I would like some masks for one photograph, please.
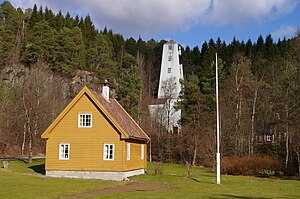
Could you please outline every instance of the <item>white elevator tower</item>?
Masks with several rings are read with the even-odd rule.
[[[176,104],[179,100],[179,96],[181,91],[180,79],[183,79],[183,68],[181,60],[181,46],[171,39],[170,41],[164,44],[163,49],[161,67],[159,83],[158,91],[157,102],[149,106],[152,117],[158,112],[158,108],[163,109],[158,121],[170,132],[179,131],[180,127],[181,114],[181,110],[176,108]]]
[[[160,76],[158,92],[158,98],[162,98],[167,97],[171,94],[174,99],[179,99],[179,94],[181,91],[180,79],[183,79],[183,69],[181,61],[181,46],[176,43],[175,41],[171,40],[170,41],[165,44],[164,43],[163,50],[161,66]]]

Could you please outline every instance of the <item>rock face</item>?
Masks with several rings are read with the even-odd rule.
[[[75,96],[82,88],[82,87],[86,85],[95,90],[100,91],[100,87],[101,83],[98,77],[93,73],[88,71],[84,71],[78,70],[76,73],[75,77],[71,78],[63,77],[53,73],[47,68],[49,67],[42,63],[32,68],[26,67],[20,64],[18,65],[13,65],[4,67],[0,73],[0,78],[3,83],[6,87],[18,86],[22,86],[28,78],[37,78],[37,81],[47,83],[59,80],[59,84],[62,90],[64,98],[71,97]],[[39,74],[37,75],[36,73],[37,69]]]
[[[2,81],[6,86],[19,85],[23,84],[26,74],[29,74],[29,68],[25,67],[22,65],[14,65],[5,67],[4,68],[1,72],[1,74],[0,76]]]
[[[69,83],[70,92],[75,96],[82,88],[82,87],[86,85],[95,90],[99,91],[101,83],[98,77],[95,76],[92,72],[86,71],[77,70],[76,73],[75,77],[72,78]]]

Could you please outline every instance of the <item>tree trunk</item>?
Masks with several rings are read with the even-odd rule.
[[[286,152],[285,165],[286,170],[288,166],[289,154],[289,126],[288,122],[289,114],[288,107],[286,104],[286,120],[287,118],[286,125],[286,144],[285,142],[286,146]]]
[[[187,177],[191,177],[192,173],[192,165],[187,161],[185,161],[187,169]]]
[[[297,153],[298,167],[298,173],[300,177],[300,157],[299,153]]]
[[[300,152],[296,150],[295,151],[297,156],[298,170],[298,174],[300,177]]]
[[[252,107],[251,125],[251,141],[249,145],[250,147],[249,154],[253,154],[254,152],[254,125],[255,119],[256,107],[258,92],[258,82],[256,82],[256,84],[254,96]]]
[[[236,118],[236,127],[235,125],[236,134],[235,139],[236,137],[236,152],[239,153],[241,149],[241,134],[240,136],[241,128],[241,121],[242,107],[241,109],[242,105],[242,98],[241,89],[239,88],[237,88],[237,93],[238,91],[237,96],[238,98],[236,104],[236,115],[235,120]]]
[[[243,76],[239,77],[238,75],[239,75],[240,66],[239,66],[236,71],[235,76],[236,95],[236,105],[235,124],[236,122],[235,129],[236,133],[235,138],[235,152],[237,155],[240,154],[241,144],[241,137],[240,133],[241,123],[241,119],[242,107],[241,109],[242,103],[242,87],[241,87],[243,79]]]
[[[32,164],[32,140],[33,136],[31,132],[30,126],[28,123],[28,130],[29,136],[28,151],[29,152],[28,155],[28,163],[31,164]]]
[[[194,147],[193,154],[192,166],[195,166],[196,165],[197,153],[198,146],[197,141],[197,136],[193,136],[193,140],[194,144],[193,143]],[[192,130],[195,132],[196,130],[197,129]]]
[[[23,103],[23,104],[25,111],[25,115],[26,121],[24,125],[25,129],[24,128],[24,133],[26,130],[26,134],[29,135],[28,146],[28,163],[31,164],[32,164],[32,142],[33,136],[31,130],[32,130],[30,126],[31,122],[29,112],[25,102],[25,98],[24,93],[22,97]]]
[[[24,124],[23,129],[24,129],[23,132],[23,138],[21,150],[21,154],[24,155],[24,152],[26,140],[26,124]]]
[[[22,23],[22,39],[26,38],[25,37],[25,21],[23,18]]]
[[[32,135],[28,136],[30,137],[29,140],[29,150],[28,163],[31,164],[32,164]]]
[[[193,153],[193,157],[192,166],[195,166],[196,164],[197,151],[197,147],[195,146]]]
[[[150,143],[149,150],[149,161],[152,162],[152,148],[151,139],[150,141],[149,145]]]

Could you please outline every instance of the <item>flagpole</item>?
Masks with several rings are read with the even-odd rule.
[[[217,184],[220,184],[220,149],[219,151],[220,145],[220,141],[219,143],[220,138],[219,123],[219,105],[218,88],[218,67],[217,52],[216,55],[216,106],[217,122],[217,149],[216,154],[217,170]]]

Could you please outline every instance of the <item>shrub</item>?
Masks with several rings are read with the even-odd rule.
[[[234,156],[226,157],[222,158],[221,167],[221,172],[225,174],[236,175],[260,175],[260,172],[262,172],[262,175],[267,175],[265,171],[278,171],[282,170],[282,164],[277,160],[270,156],[262,156],[254,155],[252,156],[244,156],[240,157],[238,156]],[[277,172],[279,174],[283,175],[283,173]]]
[[[262,177],[267,177],[274,176],[275,175],[275,171],[266,169],[264,170],[258,173],[260,174],[257,176]]]

